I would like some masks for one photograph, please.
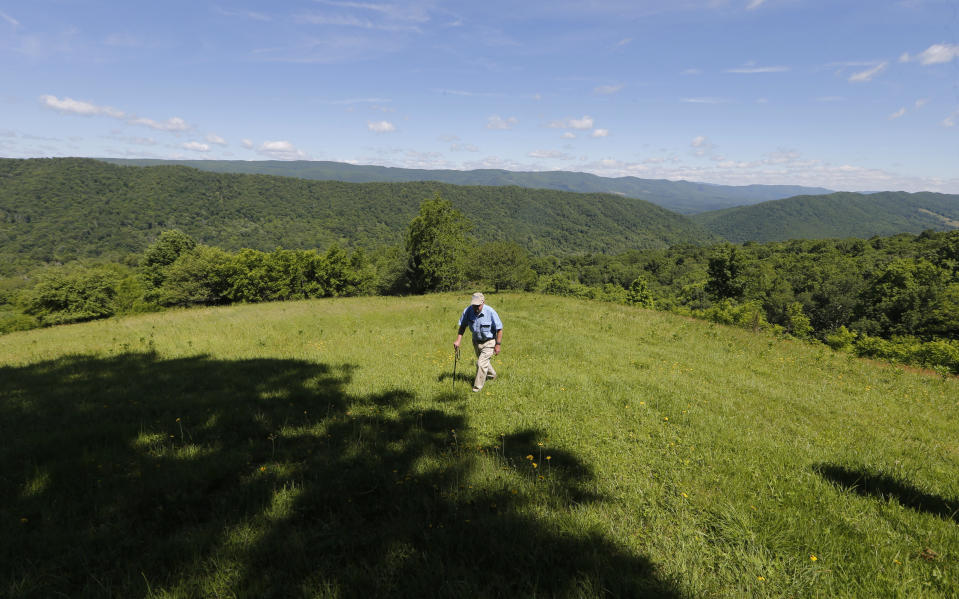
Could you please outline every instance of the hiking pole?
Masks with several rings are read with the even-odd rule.
[[[460,356],[460,348],[456,347],[454,356],[454,367],[453,371],[451,391],[455,389],[455,380],[457,363]]]

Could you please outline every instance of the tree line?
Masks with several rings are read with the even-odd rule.
[[[0,332],[178,307],[359,295],[423,293],[477,288],[492,291],[519,289],[642,306],[824,343],[854,353],[959,372],[959,231],[871,238],[712,245],[676,245],[669,248],[560,256],[534,256],[514,241],[478,241],[474,224],[449,201],[437,195],[422,202],[418,213],[408,224],[403,244],[384,245],[372,250],[346,249],[333,242],[325,251],[280,249],[265,251],[246,248],[233,252],[203,244],[179,230],[164,230],[143,253],[128,255],[122,262],[48,267],[0,284]]]

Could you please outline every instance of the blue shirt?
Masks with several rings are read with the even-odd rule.
[[[471,305],[466,308],[461,316],[459,323],[461,327],[465,325],[471,329],[474,341],[481,343],[495,338],[497,331],[502,329],[502,323],[496,311],[488,305],[484,305],[482,311],[476,315],[475,308]]]

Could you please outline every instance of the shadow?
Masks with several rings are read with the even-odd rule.
[[[472,373],[458,371],[455,377],[455,381],[465,383],[471,387],[475,377],[475,366],[469,369]],[[453,377],[453,372],[445,372],[437,376],[437,382],[450,381]]]
[[[533,515],[540,500],[557,510],[605,499],[593,493],[591,469],[571,453],[550,446],[548,471],[531,472],[528,455],[539,454],[538,431],[526,430],[503,436],[501,451],[480,447],[470,437],[469,424],[446,393],[427,405],[405,390],[356,395],[345,391],[357,367],[290,360],[219,360],[203,357],[163,360],[151,354],[127,354],[110,358],[78,356],[16,368],[0,368],[0,595],[12,597],[232,596],[237,597],[577,597],[582,596],[681,597],[649,560],[586,528],[580,534]]]
[[[904,506],[921,512],[930,514],[959,523],[959,500],[948,501],[942,497],[927,493],[909,484],[886,475],[864,470],[853,470],[843,466],[828,464],[821,464],[813,467],[815,472],[844,489],[865,497],[872,497],[885,500],[894,499]]]

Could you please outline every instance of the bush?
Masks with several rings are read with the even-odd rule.
[[[66,270],[62,268],[51,269],[41,273],[35,286],[24,294],[23,303],[25,313],[36,318],[43,326],[86,321],[109,317],[118,312],[118,299],[121,277],[113,270],[102,267],[75,270]]]

